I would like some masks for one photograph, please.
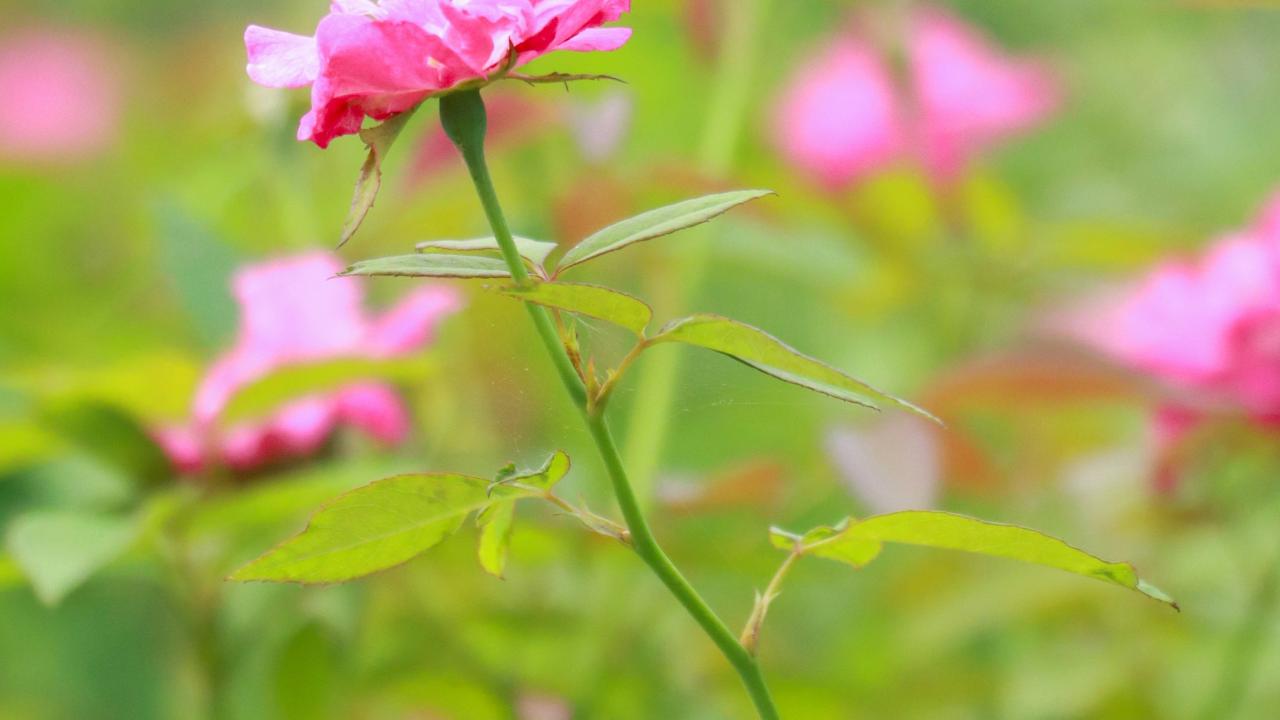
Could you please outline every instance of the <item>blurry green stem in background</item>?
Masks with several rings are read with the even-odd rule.
[[[1273,553],[1263,571],[1249,604],[1245,609],[1243,621],[1227,647],[1218,686],[1198,717],[1204,720],[1229,720],[1238,715],[1242,701],[1256,672],[1264,641],[1272,635],[1268,626],[1275,617],[1280,601],[1280,553]]]
[[[747,650],[681,574],[658,544],[643,515],[624,468],[601,407],[589,409],[587,390],[563,347],[551,318],[544,308],[528,303],[528,312],[572,400],[583,416],[610,478],[616,498],[628,526],[632,547],[718,647],[740,676],[762,720],[778,720],[778,714],[754,656]],[[467,90],[444,96],[440,101],[441,120],[446,133],[462,154],[504,258],[517,284],[528,285],[530,277],[517,250],[490,176],[484,154],[484,143],[487,122],[485,106],[478,90]]]
[[[725,27],[702,135],[699,156],[700,170],[717,180],[728,173],[744,130],[748,107],[758,86],[753,80],[759,49],[757,39],[761,33],[771,0],[737,0],[725,15]],[[680,370],[680,352],[655,354],[640,373],[635,399],[626,428],[628,437],[624,454],[632,468],[632,475],[642,504],[647,505],[652,497],[654,480],[666,443],[670,414]],[[711,247],[706,236],[714,230],[704,229],[688,238],[689,251],[672,278],[665,276],[658,281],[650,294],[658,315],[675,315],[682,311],[684,303],[701,285],[710,259]]]

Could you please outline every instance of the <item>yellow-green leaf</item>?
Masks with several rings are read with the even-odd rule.
[[[405,563],[443,540],[457,530],[470,513],[482,510],[491,503],[488,480],[453,474],[423,474],[399,476],[377,481],[340,496],[316,512],[305,530],[234,573],[231,580],[312,583],[344,582]]]
[[[342,276],[379,276],[471,279],[482,278],[510,278],[510,273],[503,261],[488,257],[471,254],[419,253],[408,255],[392,256],[360,261],[343,271]]]
[[[544,491],[549,491],[566,476],[571,468],[571,462],[569,456],[563,451],[558,450],[554,453],[537,469],[516,472],[505,478],[502,482]]]
[[[885,542],[947,549],[1017,560],[1055,568],[1128,588],[1177,608],[1177,604],[1163,591],[1140,578],[1133,566],[1127,563],[1106,561],[1076,548],[1058,539],[1034,530],[937,511],[904,511],[843,523],[833,528],[823,528],[799,538],[775,530],[775,544],[799,541],[803,553],[850,562],[845,556],[864,557],[869,548]]]
[[[556,273],[603,255],[622,249],[630,245],[664,236],[709,221],[735,207],[773,193],[767,190],[747,190],[716,194],[684,201],[646,212],[610,226],[586,238],[569,250],[557,265]]]
[[[508,554],[510,536],[514,522],[516,501],[498,501],[486,508],[478,515],[477,522],[480,532],[478,544],[478,556],[482,568],[492,576],[503,578]]]
[[[524,301],[602,320],[618,325],[629,330],[638,336],[643,336],[652,318],[652,309],[641,300],[621,292],[594,285],[571,283],[545,282],[522,286],[511,286],[498,289],[500,293]]]
[[[933,415],[909,402],[881,391],[822,362],[803,354],[762,330],[718,315],[699,314],[669,323],[652,342],[679,342],[720,352],[775,378],[842,400],[872,408],[878,408],[878,402],[888,403],[939,422]]]
[[[346,244],[359,228],[373,206],[381,186],[382,164],[388,152],[416,110],[416,107],[395,115],[378,125],[361,131],[359,135],[368,148],[368,154],[358,176],[353,197],[348,215],[343,225],[339,242],[339,247]]]
[[[868,564],[878,556],[882,548],[882,543],[876,540],[866,540],[845,536],[849,520],[834,527],[823,526],[812,529],[799,537],[778,528],[771,528],[770,537],[773,545],[780,549],[835,560],[860,568]]]
[[[424,253],[469,254],[500,255],[501,249],[496,238],[491,237],[463,240],[436,240],[420,242],[415,246],[418,251]],[[549,254],[558,247],[553,243],[515,236],[514,242],[519,255],[530,265],[541,268]]]

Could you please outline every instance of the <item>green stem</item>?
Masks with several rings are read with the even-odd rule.
[[[721,651],[740,676],[762,720],[778,720],[779,716],[755,659],[737,640],[730,630],[682,575],[658,544],[641,511],[603,413],[589,410],[587,390],[574,368],[557,334],[552,320],[542,307],[526,304],[533,322],[571,398],[582,414],[608,472],[618,504],[626,521],[634,550],[675,597]],[[485,107],[478,91],[470,90],[443,96],[440,101],[441,118],[445,131],[462,154],[504,258],[517,283],[529,283],[529,276],[517,251],[488,170],[483,147],[486,128]]]

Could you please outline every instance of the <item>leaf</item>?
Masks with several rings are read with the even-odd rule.
[[[473,279],[478,278],[510,278],[510,273],[503,261],[488,257],[473,255],[452,255],[440,253],[426,253],[385,257],[358,262],[339,274],[345,276],[383,276]]]
[[[168,478],[171,474],[170,462],[147,430],[133,417],[113,405],[93,401],[56,402],[42,410],[40,416],[42,421],[57,434],[104,464],[120,472],[122,476],[139,486],[153,485]]]
[[[416,245],[417,251],[425,253],[449,253],[453,254],[494,253],[501,257],[501,249],[495,237],[486,237],[468,240],[437,240],[420,242]],[[514,240],[517,251],[526,262],[535,267],[541,268],[551,252],[559,246],[553,243],[515,236]]]
[[[770,535],[773,545],[780,549],[791,551],[798,549],[803,554],[830,559],[845,563],[857,568],[864,567],[878,556],[882,548],[882,542],[855,538],[846,536],[848,520],[834,527],[823,526],[813,529],[798,537],[777,528],[771,528]]]
[[[388,152],[417,108],[415,107],[391,117],[377,126],[362,130],[359,135],[369,149],[368,155],[360,170],[355,186],[355,190],[348,215],[344,222],[338,246],[342,247],[353,237],[373,206],[381,186],[382,164]]]
[[[576,265],[636,243],[661,237],[708,221],[737,206],[774,193],[766,190],[745,190],[711,195],[685,201],[646,212],[608,227],[586,238],[568,251],[558,264],[556,274]]]
[[[939,548],[1012,559],[1060,569],[1134,590],[1177,609],[1178,605],[1165,593],[1138,577],[1133,565],[1105,561],[1040,532],[1016,526],[989,522],[954,514],[934,511],[906,511],[877,516],[831,528],[820,528],[798,539],[805,553],[846,561],[845,556],[860,557],[872,544],[895,543]],[[775,530],[775,545],[786,541],[786,534]]]
[[[410,381],[420,379],[431,371],[431,364],[421,356],[400,358],[344,358],[286,366],[244,387],[234,394],[220,418],[224,424],[260,417],[279,408],[283,404],[306,396],[331,392],[353,383],[374,379],[396,381]]]
[[[191,320],[191,328],[206,348],[219,348],[233,336],[236,328],[237,308],[228,290],[230,278],[241,261],[229,244],[205,223],[199,221],[172,199],[166,198],[155,203],[154,212],[160,232],[160,258],[165,277],[175,279],[169,284]]]
[[[883,392],[828,365],[801,353],[760,329],[717,315],[699,314],[669,323],[651,342],[680,342],[713,350],[734,358],[768,375],[838,399],[876,409],[877,401],[890,403],[939,423],[936,417],[911,403]]]
[[[627,84],[621,79],[614,76],[602,74],[577,74],[554,72],[547,74],[533,76],[515,73],[507,73],[501,79],[517,80],[531,85],[544,84],[557,84],[578,81],[590,81],[607,80]]]
[[[484,570],[495,577],[503,578],[507,559],[510,537],[514,521],[516,501],[501,501],[488,506],[479,514],[477,521],[480,531],[478,546],[479,561]]]
[[[28,578],[41,601],[48,605],[55,605],[69,593],[125,551],[137,536],[138,524],[130,518],[71,511],[37,511],[21,516],[12,523],[6,535],[6,546],[14,561]]]
[[[398,476],[377,481],[340,496],[316,512],[305,530],[234,573],[230,580],[311,583],[345,582],[402,564],[437,544],[456,531],[470,513],[482,510],[493,502],[488,495],[489,482],[479,478],[450,474],[419,474]],[[519,497],[511,488],[502,497]]]
[[[547,494],[568,472],[571,465],[568,455],[562,451],[556,451],[536,470],[517,471],[514,465],[509,465],[500,470],[495,479],[488,487],[488,495],[511,498],[507,500],[499,499],[482,511],[477,518],[477,524],[480,530],[478,553],[480,564],[485,571],[501,579],[504,573],[517,498]]]
[[[67,511],[73,510],[89,514],[109,514],[137,502],[137,489],[134,479],[126,476],[122,472],[94,457],[77,453],[64,453],[51,460],[19,469],[0,473],[0,535],[7,528],[11,520],[31,512],[52,510]]]
[[[619,325],[642,337],[652,318],[652,309],[641,300],[615,290],[594,285],[571,283],[544,282],[525,286],[511,286],[498,289],[500,293],[523,301],[591,317]]]
[[[188,514],[184,522],[184,531],[193,538],[207,538],[213,536],[223,539],[248,534],[255,537],[258,532],[281,532],[276,528],[296,526],[298,522],[307,518],[315,508],[336,495],[367,483],[368,477],[383,477],[412,470],[405,461],[385,458],[372,458],[342,462],[313,463],[296,472],[273,476],[271,482],[255,483],[231,492],[216,493],[203,498]]]
[[[513,468],[505,469],[493,485],[495,487],[512,484],[518,487],[527,488],[545,492],[549,491],[566,476],[571,468],[571,462],[569,456],[563,451],[557,450],[538,469],[518,471]]]

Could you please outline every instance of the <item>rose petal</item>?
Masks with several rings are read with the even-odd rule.
[[[247,68],[248,75],[254,82],[268,87],[285,88],[303,87],[312,83],[318,75],[319,61],[315,39],[307,37],[256,26],[248,26],[244,38],[249,60]]]
[[[380,355],[392,355],[406,353],[418,348],[430,340],[440,320],[461,308],[462,300],[458,293],[451,288],[441,286],[423,288],[415,292],[376,321],[366,341],[366,348],[369,352]]]

